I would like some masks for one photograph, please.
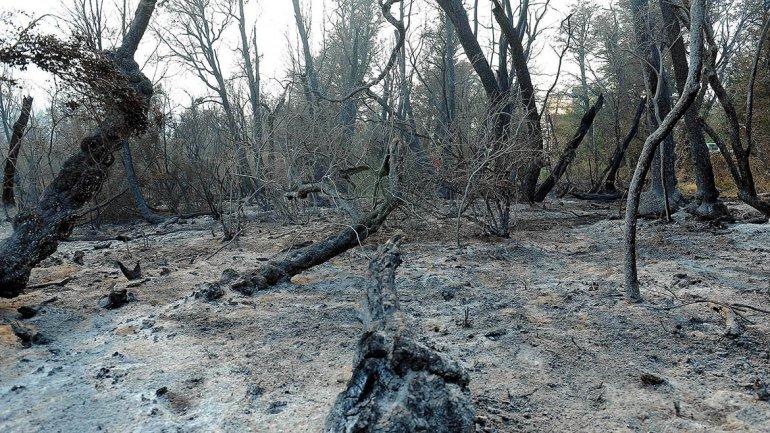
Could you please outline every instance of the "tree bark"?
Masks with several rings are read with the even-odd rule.
[[[586,112],[581,120],[580,125],[574,136],[566,146],[557,163],[546,180],[538,187],[533,198],[535,202],[542,202],[560,179],[574,158],[577,150],[586,135],[590,130],[597,114],[604,102],[604,98],[601,94],[595,104]]]
[[[14,231],[11,236],[0,243],[0,297],[14,297],[19,295],[26,286],[33,267],[56,251],[59,242],[69,236],[77,219],[79,209],[95,197],[107,178],[108,170],[115,160],[113,153],[120,149],[125,139],[136,131],[136,127],[126,115],[121,113],[111,113],[92,133],[81,141],[80,151],[66,161],[54,180],[46,189],[38,205],[33,209],[17,216],[14,222]],[[137,7],[135,16],[121,45],[111,57],[141,100],[142,113],[133,113],[132,120],[146,117],[150,99],[153,93],[152,83],[141,73],[139,66],[133,58],[139,43],[147,27],[156,4],[156,0],[141,0]]]
[[[717,48],[711,28],[707,27],[705,33],[710,49],[707,56],[707,76],[709,84],[724,111],[728,130],[728,136],[732,154],[728,150],[726,145],[708,125],[702,123],[705,130],[717,143],[723,156],[731,169],[731,173],[738,188],[738,197],[744,202],[766,215],[770,217],[770,201],[763,200],[758,196],[750,164],[750,149],[743,146],[742,142],[740,121],[732,98],[728,93],[716,71],[716,62]],[[753,99],[753,85],[757,71],[757,66],[761,53],[763,40],[768,37],[770,30],[770,21],[764,25],[753,63],[747,99],[750,103]],[[751,122],[747,122],[750,131]],[[751,114],[751,108],[747,114]]]
[[[527,62],[527,56],[522,43],[521,30],[514,27],[511,21],[506,15],[503,7],[498,0],[493,0],[493,12],[497,21],[506,37],[512,58],[511,59],[519,88],[522,105],[525,111],[529,133],[528,159],[530,160],[525,169],[524,178],[522,182],[522,190],[526,199],[531,202],[535,201],[535,196],[537,189],[537,184],[542,167],[543,133],[540,121],[541,117],[536,104],[536,94]]]
[[[456,31],[456,35],[466,55],[474,70],[479,77],[489,100],[497,102],[500,98],[500,90],[494,73],[482,50],[480,45],[470,26],[466,10],[460,0],[436,0],[439,5],[452,23]]]
[[[646,140],[629,188],[625,219],[625,286],[627,299],[632,302],[638,302],[642,300],[639,288],[636,254],[636,242],[639,202],[644,181],[658,147],[671,132],[676,124],[686,112],[697,96],[700,89],[700,84],[702,60],[704,12],[703,0],[693,0],[691,5],[690,62],[687,79],[683,91],[672,110],[665,116],[656,129]]]
[[[659,91],[657,98],[649,96],[648,122],[653,130],[658,129],[659,125],[658,118],[665,118],[671,110],[671,92],[665,72],[661,67],[660,53],[653,39],[649,4],[648,0],[632,0],[630,5],[631,9],[635,34],[637,39],[639,54],[643,60],[642,65],[647,91],[651,94]],[[674,154],[676,146],[672,134],[668,134],[663,139],[663,151],[655,153],[652,165],[651,187],[644,195],[641,201],[640,213],[644,215],[661,215],[665,213],[666,206],[664,202],[665,198],[664,183],[669,194],[669,205],[673,208],[678,208],[684,200],[677,187],[677,180],[675,174]]]
[[[630,128],[624,139],[616,148],[608,166],[604,171],[599,179],[599,182],[592,188],[591,192],[594,193],[604,192],[612,194],[618,192],[615,185],[617,178],[617,173],[623,160],[623,158],[630,144],[637,135],[642,115],[644,114],[647,103],[647,98],[643,96],[639,103]]]
[[[9,150],[5,165],[2,190],[2,202],[4,206],[11,206],[15,205],[14,183],[18,157],[21,147],[21,142],[31,114],[33,98],[29,96],[23,98],[20,115],[12,128],[11,138],[9,144]]]
[[[126,179],[132,194],[137,210],[142,218],[149,223],[154,224],[159,224],[167,220],[166,218],[155,213],[148,205],[143,195],[136,175],[129,143],[128,140],[124,140],[121,153],[122,161],[126,175]]]
[[[302,15],[299,0],[292,0],[295,16],[295,20],[303,51],[305,74],[307,85],[306,97],[308,102],[311,102],[311,106],[317,104],[320,95],[319,80],[315,69],[313,57],[310,48],[308,33]]]
[[[256,28],[252,34],[252,39],[250,44],[247,36],[245,10],[244,9],[244,0],[238,0],[238,24],[241,43],[241,47],[244,70],[249,91],[249,100],[252,112],[251,133],[251,138],[254,155],[253,163],[254,167],[253,172],[254,178],[252,183],[254,187],[254,191],[258,199],[262,194],[261,186],[262,146],[262,126],[260,85],[261,81],[260,70],[260,62],[257,42],[256,37]],[[254,60],[252,61],[250,45],[253,45],[255,56]]]
[[[720,218],[729,214],[727,208],[719,199],[719,193],[717,189],[709,152],[701,125],[698,119],[698,111],[701,104],[693,104],[685,114],[684,119],[685,130],[689,141],[694,168],[697,191],[693,208],[696,215],[706,218]],[[660,7],[670,46],[670,51],[678,93],[682,93],[687,77],[689,68],[684,40],[681,36],[681,27],[669,0],[659,0]]]
[[[323,263],[350,249],[360,245],[363,241],[376,232],[394,209],[398,206],[398,199],[391,198],[380,204],[366,216],[340,232],[329,236],[323,240],[299,249],[293,250],[273,258],[253,273],[240,277],[230,285],[233,289],[249,295],[257,291],[266,289],[276,284],[289,281],[292,277]]]
[[[374,282],[368,287],[364,314],[365,330],[359,340],[353,372],[345,390],[339,394],[327,417],[324,432],[331,433],[355,432],[370,433],[431,431],[437,433],[470,433],[476,431],[474,410],[468,385],[470,379],[467,371],[454,360],[418,342],[409,335],[409,329],[400,310],[395,278],[398,266],[402,263],[397,237],[380,248],[369,267]]]

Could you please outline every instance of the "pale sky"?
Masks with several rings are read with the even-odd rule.
[[[263,80],[268,90],[277,88],[275,80],[285,79],[289,45],[296,46],[296,29],[292,4],[291,0],[249,0],[247,10],[247,22],[256,22],[258,42],[262,56],[262,66]],[[543,48],[540,54],[533,57],[531,68],[536,74],[535,80],[541,88],[550,85],[555,68],[557,58],[550,46],[554,32],[550,31],[542,36],[537,42]],[[200,97],[206,92],[198,79],[176,67],[170,67],[171,78],[166,80],[165,86],[171,93],[174,99],[182,103],[189,101],[187,93]],[[0,0],[3,9],[12,9],[21,10],[37,16],[47,14],[63,16],[63,3],[69,4],[70,0]],[[313,12],[311,38],[318,44],[322,38],[323,13],[334,5],[335,0],[300,0],[306,9],[311,8]],[[31,71],[21,76],[32,95],[45,95],[45,90],[50,84],[42,73]],[[574,0],[551,0],[552,10],[548,12],[545,25],[555,28],[564,16],[566,11]],[[235,39],[225,43],[220,50],[219,54],[225,70],[234,62]],[[414,11],[422,15],[434,9],[428,5],[432,0],[415,0]],[[46,20],[48,28],[54,29],[57,24],[64,25],[59,18],[51,17]],[[162,22],[164,13],[163,9],[159,7],[155,17],[156,24]],[[385,23],[383,27],[383,37],[392,37],[392,29]],[[570,64],[570,59],[565,59],[565,70],[574,70],[574,66]],[[146,48],[156,45],[147,38],[142,45]],[[233,38],[237,37],[237,28],[233,26],[230,33]],[[482,10],[481,16],[489,18],[489,10]],[[481,0],[480,4],[488,8],[489,0]],[[153,74],[159,74],[149,69],[146,73],[151,79]],[[607,4],[612,0],[599,0],[598,4]],[[563,83],[568,79],[564,76],[559,82]],[[486,24],[490,18],[480,20]],[[418,31],[413,24],[411,31]],[[394,15],[397,7],[393,7]]]

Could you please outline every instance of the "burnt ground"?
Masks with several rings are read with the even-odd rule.
[[[223,246],[216,224],[206,217],[160,229],[142,224],[106,227],[99,232],[79,228],[76,240],[128,235],[132,240],[68,241],[33,274],[31,285],[72,278],[63,287],[53,286],[33,290],[14,300],[0,300],[0,432],[193,431],[320,432],[325,414],[348,379],[360,324],[356,315],[366,282],[366,266],[377,244],[396,232],[405,232],[404,259],[397,282],[403,307],[426,343],[457,358],[469,371],[480,431],[770,432],[770,322],[767,314],[745,309],[745,330],[741,336],[725,336],[725,320],[707,301],[744,304],[770,310],[770,225],[741,223],[720,227],[678,216],[673,224],[645,220],[640,225],[640,276],[645,303],[633,306],[622,299],[622,227],[617,208],[576,201],[552,201],[545,207],[517,209],[517,228],[510,240],[484,239],[467,234],[460,249],[452,237],[454,222],[416,221],[400,216],[372,241],[281,286],[247,297],[227,289],[222,297],[211,301],[193,296],[203,282],[217,280],[225,268],[247,271],[284,247],[339,229],[331,215],[314,217],[307,226],[250,221],[238,241]],[[127,288],[137,299],[118,309],[103,309],[98,303],[112,289]],[[129,284],[112,261],[116,259],[132,265],[140,259],[145,278]],[[26,349],[10,327],[19,322],[34,337]],[[18,306],[36,307],[36,316],[20,320]],[[732,205],[740,220],[749,213],[744,207]],[[79,250],[83,265],[72,259]]]

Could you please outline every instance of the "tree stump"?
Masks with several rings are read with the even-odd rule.
[[[368,288],[364,318],[366,329],[359,341],[352,376],[343,392],[339,394],[326,420],[325,432],[364,432],[371,433],[428,431],[440,433],[474,432],[475,413],[470,397],[468,372],[455,361],[407,336],[400,311],[395,285],[395,272],[400,263],[399,239],[395,238],[380,248],[376,257],[370,264],[370,270],[375,282]]]

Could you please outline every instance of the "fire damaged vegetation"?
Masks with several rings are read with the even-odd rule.
[[[92,101],[100,102],[104,109],[97,127],[87,136],[80,141],[80,149],[63,163],[62,168],[45,191],[35,209],[17,214],[13,234],[0,244],[0,297],[17,297],[26,286],[33,267],[56,251],[59,242],[69,236],[78,217],[78,210],[92,200],[101,188],[115,159],[113,153],[121,147],[123,140],[146,129],[150,99],[153,93],[152,84],[142,73],[133,57],[147,27],[156,2],[152,0],[144,0],[139,3],[136,13],[120,46],[113,52],[90,54],[78,40],[63,42],[51,36],[32,35],[30,27],[22,30],[16,39],[4,41],[0,54],[0,59],[14,66],[23,68],[33,63],[40,68],[66,79],[76,89],[87,89]]]
[[[62,80],[68,87],[66,106],[73,110],[84,104],[101,116],[120,114],[128,128],[128,135],[142,134],[149,126],[148,109],[148,98],[144,97],[152,92],[151,85],[138,75],[138,64],[132,63],[133,59],[118,51],[94,51],[83,35],[74,35],[66,41],[55,35],[41,33],[39,21],[35,21],[25,28],[5,29],[5,37],[0,38],[0,63],[22,71],[34,66]],[[0,78],[13,85],[17,84],[13,79],[6,77]],[[7,15],[6,24],[13,19],[13,15]]]
[[[0,429],[4,431],[46,430],[355,432],[716,431],[770,431],[766,405],[770,383],[768,304],[770,185],[770,4],[745,0],[572,0],[568,1],[356,0],[269,2],[258,0],[61,0],[61,17],[0,11],[0,147],[4,154],[0,237],[0,360]],[[277,44],[262,19],[290,17],[286,44]]]
[[[324,432],[386,432],[430,430],[441,432],[475,432],[475,417],[468,387],[469,375],[456,361],[410,338],[405,316],[400,310],[396,281],[396,272],[402,261],[399,238],[393,238],[379,248],[368,269],[373,280],[368,287],[363,312],[364,332],[358,342],[353,371],[345,390],[340,394],[327,417]]]

